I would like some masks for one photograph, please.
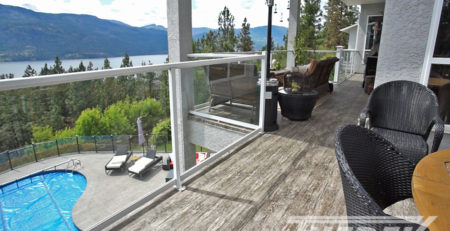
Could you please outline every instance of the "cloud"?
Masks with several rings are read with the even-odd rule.
[[[100,0],[100,3],[103,5],[109,5],[115,0]]]
[[[34,10],[32,11],[37,11],[37,10],[36,6],[35,6],[31,4],[26,3],[21,6],[27,9]]]
[[[167,27],[167,0],[99,0],[95,1],[81,0],[72,1],[62,0],[0,0],[0,4],[11,5],[25,7],[34,11],[50,13],[63,13],[86,14],[94,15],[103,19],[110,19],[120,21],[133,26],[142,26],[150,24],[162,25]],[[235,18],[235,24],[236,28],[240,28],[245,16],[252,27],[267,25],[267,7],[264,0],[193,0],[192,5],[192,21],[193,27],[203,27],[218,28],[217,20],[219,13],[226,5]],[[278,25],[287,26],[287,2],[279,1],[278,12],[284,11],[284,23],[280,23],[280,14],[273,15],[273,24]]]

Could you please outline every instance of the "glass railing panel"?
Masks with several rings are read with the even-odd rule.
[[[85,221],[90,224],[81,228],[86,229],[128,207],[133,203],[153,193],[159,193],[172,188],[172,184],[166,184],[174,176],[168,166],[172,148],[170,125],[157,130],[161,122],[170,121],[170,109],[168,71],[158,73],[138,74],[42,87],[38,87],[0,92],[0,124],[12,124],[9,130],[4,129],[0,131],[12,131],[0,135],[0,172],[8,171],[10,163],[7,150],[12,150],[9,155],[14,168],[20,168],[24,176],[29,168],[25,168],[37,161],[42,168],[46,168],[71,158],[80,160],[82,168],[76,169],[81,173],[89,172],[87,182],[90,174],[99,174],[94,195],[91,194],[90,206],[80,206],[84,211],[73,211],[73,216],[84,214]],[[238,136],[228,139],[224,146],[231,144],[257,128],[259,116],[259,89],[257,83],[260,73],[260,60],[253,62],[237,62],[227,65],[229,82],[229,86],[233,92],[230,102],[221,102],[216,105],[211,105],[211,89],[209,78],[203,67],[194,68],[193,88],[201,91],[191,93],[195,109],[207,106],[216,107],[210,110],[229,115],[228,120],[237,121],[245,125],[252,125],[251,128],[245,127],[234,131]],[[117,152],[119,146],[126,146],[127,150],[132,150],[133,154],[122,168],[105,173],[105,167]],[[212,156],[218,150],[202,143],[192,144],[191,149],[194,164],[186,168],[186,170]],[[130,167],[136,166],[138,161],[143,160],[148,149],[156,149],[156,156],[162,156],[164,161],[158,162],[134,175],[128,171]],[[136,120],[139,116],[142,120],[142,125],[145,135],[145,142],[140,144],[137,129]],[[111,195],[115,193],[122,199],[111,204]],[[122,190],[111,190],[111,184],[117,183]],[[232,110],[219,112],[221,107],[230,107]],[[91,213],[101,214],[94,219]],[[90,211],[97,207],[100,211]],[[6,142],[7,138],[15,142]],[[249,96],[250,100],[243,96]]]
[[[9,160],[8,157],[8,153],[6,152],[2,152],[4,153],[0,153],[0,172],[2,172],[10,170]]]
[[[194,74],[194,93],[195,111],[202,114],[226,119],[254,125],[258,125],[259,115],[259,100],[260,88],[257,83],[260,76],[260,66],[259,62],[241,62],[237,63],[221,64],[207,66],[195,69]]]
[[[272,55],[272,59],[271,64],[270,66],[271,70],[282,70],[286,69],[287,59],[287,55],[288,51],[273,51]]]
[[[36,155],[38,160],[50,157],[56,156],[58,155],[58,151],[57,147],[56,142],[55,140],[51,141],[43,142],[39,143],[36,143],[35,146]]]
[[[35,162],[35,157],[33,151],[33,147],[31,146],[27,146],[25,147],[9,151],[9,155],[11,160],[12,167],[15,168],[22,165],[33,162]]]
[[[82,152],[95,151],[95,143],[94,136],[79,136],[79,143],[80,151]]]
[[[77,153],[78,151],[77,138],[75,137],[68,137],[66,138],[61,138],[57,139],[58,143],[58,148],[61,154],[72,153]]]
[[[113,149],[113,137],[111,136],[95,136],[96,146],[96,150],[99,151],[112,151]]]

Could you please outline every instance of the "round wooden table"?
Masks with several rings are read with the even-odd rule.
[[[444,150],[429,154],[418,163],[414,171],[412,181],[412,188],[414,200],[419,211],[425,221],[430,216],[437,216],[436,220],[434,220],[428,228],[432,231],[443,230],[450,231],[450,149]]]

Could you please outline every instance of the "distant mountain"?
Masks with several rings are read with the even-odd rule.
[[[140,28],[151,29],[152,29],[164,31],[167,31],[167,28],[163,27],[164,26],[153,24],[149,24],[151,25],[147,25]]]
[[[31,60],[35,60],[54,59],[55,56],[65,59],[74,58],[96,58],[118,56],[122,56],[126,51],[131,55],[160,54],[167,54],[167,32],[158,29],[133,27],[121,22],[109,20],[103,20],[91,15],[59,14],[54,14],[40,13],[18,7],[0,5],[0,61]]]
[[[48,60],[58,56],[63,59],[86,58],[97,58],[123,56],[126,51],[130,55],[166,54],[168,49],[167,40],[167,28],[153,24],[141,27],[134,27],[116,20],[105,20],[89,15],[65,14],[52,14],[35,12],[24,8],[9,6],[0,4],[0,61]],[[267,26],[251,28],[251,37],[255,44],[255,50],[260,50],[266,43],[266,36]],[[272,26],[274,44],[283,44],[283,36],[288,31],[285,27]],[[193,28],[193,38],[197,39],[209,32],[210,28]],[[238,28],[236,34],[240,33]]]

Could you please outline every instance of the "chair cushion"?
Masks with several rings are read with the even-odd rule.
[[[416,164],[424,157],[428,154],[428,145],[422,136],[408,133],[401,132],[393,130],[386,129],[373,127],[372,129],[373,131],[389,141],[402,153],[410,160],[415,164]]]
[[[128,169],[130,172],[139,173],[145,169],[145,167],[153,161],[153,159],[144,157],[142,157],[136,161],[135,164]]]
[[[118,168],[116,169],[120,168],[122,164],[126,161],[127,155],[117,155],[119,156],[114,156],[109,162],[107,165],[107,168],[111,169]]]

